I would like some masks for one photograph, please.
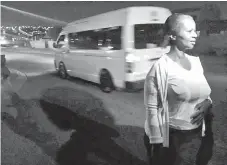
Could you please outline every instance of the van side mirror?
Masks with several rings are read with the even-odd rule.
[[[54,41],[53,46],[53,48],[57,48],[57,45]]]
[[[66,44],[66,42],[65,41],[61,41],[57,43],[55,41],[53,44],[53,48],[60,48]]]
[[[59,47],[61,47],[66,44],[65,43],[64,41],[60,41],[58,44]]]

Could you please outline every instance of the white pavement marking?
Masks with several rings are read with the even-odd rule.
[[[49,70],[41,72],[34,72],[24,73],[28,76],[26,77],[33,77],[42,75],[55,72],[55,71],[56,70],[53,69]]]
[[[3,108],[8,110],[6,111],[3,110],[4,112],[9,113],[12,117],[13,115],[14,119],[16,119],[18,115],[17,109],[14,107],[11,107],[7,108]]]
[[[48,57],[44,57],[40,56],[40,57],[37,61],[37,56],[33,56],[26,54],[28,55],[23,55],[23,57],[21,56],[16,56],[10,55],[6,56],[6,60],[9,62],[13,61],[20,60],[31,62],[40,63],[47,63],[51,64],[49,63],[54,63],[54,59],[50,57],[46,58]]]
[[[22,53],[29,54],[35,54],[50,55],[54,55],[55,53],[55,51],[54,50],[50,50],[40,49],[41,50],[33,49],[1,49],[1,51],[5,53],[9,53],[24,54]]]

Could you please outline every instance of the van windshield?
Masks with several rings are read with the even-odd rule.
[[[136,24],[134,27],[134,31],[135,41],[134,43],[135,49],[146,49],[158,47],[163,41],[164,37],[164,32],[163,30],[164,24]]]

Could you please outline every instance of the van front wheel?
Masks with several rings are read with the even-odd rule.
[[[108,93],[112,92],[114,89],[114,87],[112,79],[110,73],[106,70],[102,70],[100,76],[100,88],[103,92]]]
[[[66,79],[68,75],[64,64],[63,63],[59,63],[59,72],[58,72],[60,77],[63,79]]]

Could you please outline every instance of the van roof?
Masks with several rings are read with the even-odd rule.
[[[70,26],[80,22],[81,20],[81,23],[88,20],[89,19],[90,19],[97,16],[101,16],[107,14],[109,14],[117,12],[121,12],[133,9],[144,8],[153,8],[157,9],[158,8],[164,10],[170,10],[167,8],[155,6],[130,6],[132,7],[128,7],[115,10],[110,11],[103,13],[98,14],[93,16],[87,17],[80,19],[74,21],[67,24],[66,26]]]

